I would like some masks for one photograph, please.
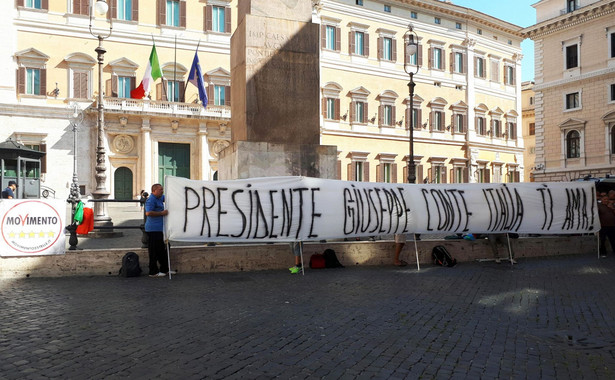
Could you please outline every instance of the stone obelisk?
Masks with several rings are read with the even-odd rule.
[[[298,175],[323,178],[336,178],[337,150],[335,146],[320,146],[319,106],[320,102],[319,49],[319,25],[312,23],[312,0],[238,0],[238,25],[231,39],[231,88],[232,144],[220,153],[219,179],[230,179],[290,175]]]

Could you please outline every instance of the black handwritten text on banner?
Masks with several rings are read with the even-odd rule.
[[[167,176],[165,186],[168,214],[164,221],[167,239],[178,241],[285,241],[314,240],[381,235],[420,233],[480,233],[503,232],[554,234],[595,232],[599,229],[594,185],[588,182],[480,184],[416,185],[328,180],[304,177],[274,177],[227,181],[199,181]]]

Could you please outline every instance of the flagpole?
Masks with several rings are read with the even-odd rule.
[[[185,93],[187,89],[188,86],[187,86],[189,82],[189,79],[187,79],[187,81],[184,87],[183,99],[184,98],[185,100]],[[195,54],[198,54],[198,50],[200,45],[200,39],[199,39],[197,44],[197,48],[196,49]]]
[[[177,88],[176,90],[177,84],[176,78],[177,76],[177,35],[175,35],[174,60],[174,72],[173,91],[173,101],[175,101],[175,95],[177,92]]]

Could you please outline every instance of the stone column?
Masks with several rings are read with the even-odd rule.
[[[204,180],[211,180],[210,175],[210,158],[208,139],[208,134],[207,127],[205,122],[200,122],[199,127],[197,141],[198,158],[199,166],[199,179]]]
[[[150,119],[145,117],[142,121],[141,132],[141,140],[140,155],[142,174],[143,188],[149,193],[151,189],[152,181],[152,170],[156,170],[156,167],[152,167],[152,147],[151,134]]]

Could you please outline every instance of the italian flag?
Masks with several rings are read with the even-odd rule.
[[[154,44],[151,51],[148,64],[142,81],[138,87],[131,91],[130,96],[135,99],[140,99],[144,98],[146,94],[149,94],[152,85],[157,79],[162,78],[162,75],[157,54],[156,49]]]

